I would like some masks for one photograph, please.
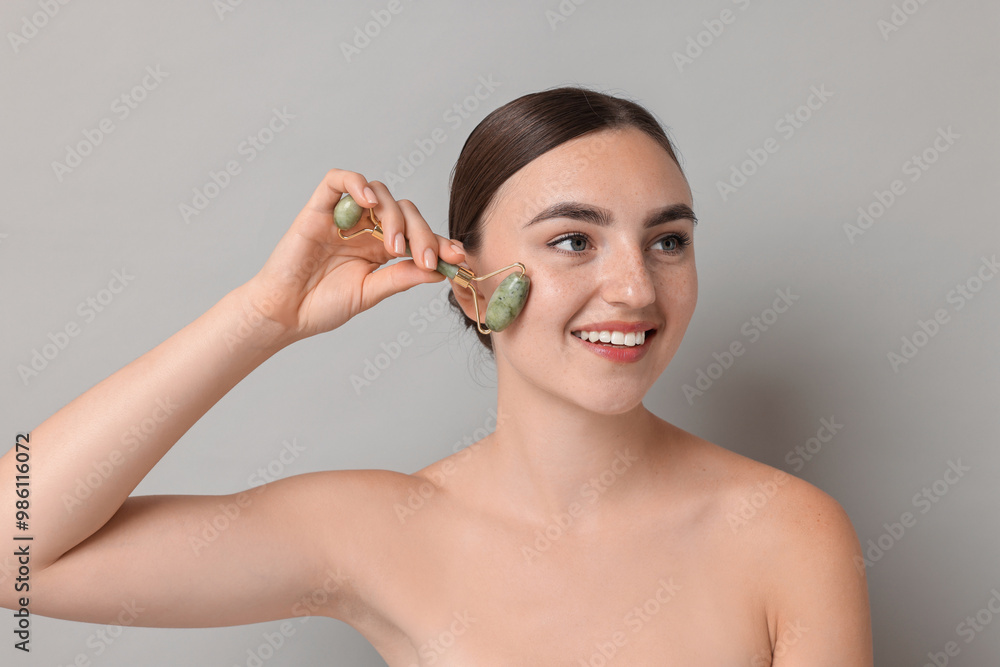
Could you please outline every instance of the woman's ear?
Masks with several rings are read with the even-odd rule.
[[[456,298],[460,306],[467,317],[474,322],[476,321],[476,310],[472,295],[469,288],[460,287],[452,281],[452,288]],[[479,307],[482,314],[480,316],[480,322],[485,315],[484,313],[486,304],[483,295],[477,290],[476,292],[479,303]],[[474,288],[476,284],[473,282],[469,285]]]

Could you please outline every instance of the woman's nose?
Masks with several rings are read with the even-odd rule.
[[[603,261],[601,281],[602,296],[608,304],[637,309],[647,306],[655,300],[655,286],[641,247],[618,248]]]

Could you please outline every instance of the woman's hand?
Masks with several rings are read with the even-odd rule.
[[[242,287],[246,308],[254,311],[270,324],[269,338],[282,346],[316,334],[332,330],[391,295],[422,283],[439,282],[445,277],[434,270],[439,255],[445,262],[460,263],[465,256],[453,249],[451,241],[433,233],[416,207],[408,200],[394,200],[385,185],[378,181],[368,182],[361,174],[332,168],[326,175],[258,274]],[[384,241],[380,243],[367,233],[345,241],[339,237],[333,217],[334,208],[345,192],[350,193],[360,206],[374,209],[384,231]],[[408,240],[414,257],[377,270],[390,259],[406,256],[403,240],[395,246],[397,233]],[[366,211],[355,230],[371,225]],[[424,264],[427,251],[433,254]]]

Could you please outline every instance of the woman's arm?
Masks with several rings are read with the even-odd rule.
[[[104,525],[153,466],[202,415],[245,376],[280,348],[267,340],[264,326],[231,350],[226,341],[246,319],[248,306],[241,288],[230,293],[199,318],[150,351],[114,373],[59,410],[30,433],[30,489],[29,534],[33,535],[31,570],[39,572]],[[0,458],[0,497],[13,498],[14,450]],[[8,586],[0,586],[5,598]]]
[[[245,624],[299,616],[324,615],[350,622],[363,606],[356,589],[370,560],[368,533],[372,531],[372,522],[395,517],[387,505],[388,490],[405,482],[405,475],[381,470],[347,470],[309,473],[280,480],[246,491],[225,496],[130,496],[105,526],[37,575],[32,571],[31,612],[58,618],[97,623],[158,627],[209,627]]]
[[[191,626],[245,623],[292,615],[289,603],[323,582],[326,568],[339,565],[329,554],[339,549],[344,562],[351,559],[348,529],[357,512],[338,518],[372,484],[373,475],[349,471],[291,478],[233,496],[159,496],[126,499],[157,461],[213,405],[251,371],[283,347],[308,336],[333,329],[392,294],[421,283],[442,281],[444,276],[405,260],[377,271],[382,264],[398,256],[366,236],[345,242],[336,235],[332,212],[344,191],[364,203],[368,186],[376,191],[388,240],[395,231],[404,232],[416,252],[429,247],[448,261],[461,261],[448,240],[435,235],[410,202],[395,202],[384,186],[352,172],[331,169],[257,275],[157,347],[105,379],[53,415],[30,433],[30,488],[26,536],[30,534],[30,590],[15,591],[19,562],[8,547],[0,561],[0,605],[17,609],[20,597],[29,598],[31,612],[79,620],[111,622],[131,598],[148,609],[138,624]],[[15,499],[16,447],[0,459],[0,498]],[[314,522],[319,503],[321,516],[331,516],[332,529],[319,530]],[[9,545],[14,531],[12,515],[3,532]]]
[[[30,589],[24,594],[15,592],[12,570],[0,585],[0,601],[13,607],[14,597],[28,597],[32,613],[109,624],[135,599],[143,610],[141,624],[196,625],[202,623],[252,622],[276,602],[282,585],[286,595],[300,594],[309,584],[305,572],[320,571],[316,544],[302,539],[283,572],[274,567],[267,577],[251,582],[245,573],[266,571],[265,563],[282,561],[275,544],[295,542],[286,531],[302,527],[293,504],[310,487],[288,482],[264,493],[214,498],[199,496],[126,498],[155,464],[192,425],[233,386],[277,350],[262,326],[231,348],[227,342],[247,320],[248,305],[241,291],[237,289],[171,338],[102,381],[56,413],[30,433],[30,507],[27,521],[32,541],[18,543],[30,550]],[[0,459],[3,487],[0,497],[13,498],[14,452]],[[240,587],[258,596],[254,605],[237,595]],[[203,523],[227,528],[222,532],[198,529]]]

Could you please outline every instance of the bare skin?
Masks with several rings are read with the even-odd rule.
[[[410,201],[395,201],[384,185],[342,170],[330,171],[259,274],[168,340],[80,396],[33,431],[31,613],[89,622],[115,622],[129,601],[142,610],[130,624],[159,627],[213,627],[312,615],[341,619],[364,633],[390,665],[494,665],[678,664],[810,666],[873,664],[865,570],[854,565],[862,553],[849,519],[835,499],[805,482],[690,435],[650,413],[641,401],[673,357],[695,307],[697,288],[693,249],[677,242],[693,236],[693,220],[681,216],[645,229],[643,220],[665,207],[692,203],[687,183],[668,155],[643,133],[627,130],[584,136],[542,155],[507,181],[488,213],[482,249],[471,255],[434,233]],[[389,266],[396,232],[405,234],[417,258],[426,251],[484,274],[518,260],[528,267],[533,292],[517,322],[493,337],[498,373],[498,427],[485,439],[412,475],[376,470],[331,471],[294,476],[232,496],[128,496],[138,483],[190,426],[247,374],[287,344],[333,329],[394,293],[444,277],[408,259]],[[595,354],[571,332],[601,320],[646,321],[655,329],[639,362],[615,363]],[[344,191],[365,203],[367,186],[375,197],[386,240],[381,246],[366,235],[346,242],[336,237],[331,210]],[[563,216],[524,226],[539,210],[568,200],[607,210],[612,223],[605,227]],[[165,402],[176,407],[138,447],[129,448],[123,436]],[[0,564],[0,605],[17,609],[12,560]],[[114,472],[81,499],[75,490],[100,461],[114,461]],[[13,497],[13,450],[0,460],[0,497]],[[468,290],[455,288],[466,314],[475,316]],[[552,242],[571,231],[587,235],[583,240]],[[477,285],[489,295],[503,275]]]

